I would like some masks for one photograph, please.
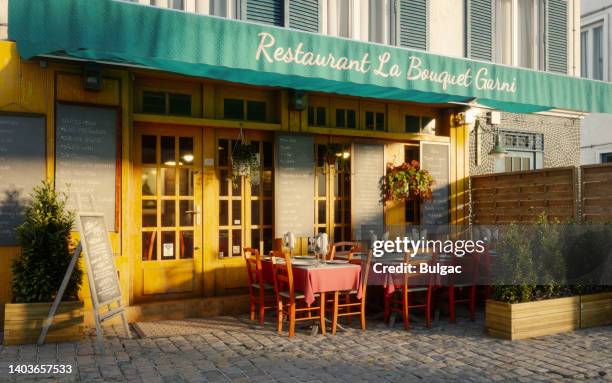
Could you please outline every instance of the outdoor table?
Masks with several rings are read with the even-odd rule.
[[[334,264],[323,263],[311,265],[292,265],[295,290],[305,293],[305,302],[310,306],[315,300],[315,294],[320,293],[340,291],[348,291],[353,290],[357,291],[357,298],[361,299],[362,294],[361,289],[361,275],[362,271],[360,265],[350,264]],[[262,259],[262,272],[265,283],[273,284],[273,265],[270,259]]]

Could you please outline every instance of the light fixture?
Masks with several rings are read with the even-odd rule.
[[[499,131],[495,134],[494,145],[490,152],[489,151],[489,156],[490,156],[496,159],[505,157],[508,153],[504,146],[501,144],[500,139],[500,135]]]
[[[350,156],[350,152],[348,151],[344,151],[342,154],[342,158],[344,159],[348,159]]]
[[[164,162],[164,165],[169,166],[176,166],[176,162],[171,160]]]
[[[193,161],[194,157],[192,154],[185,154],[183,157],[183,158],[186,162],[191,163]]]
[[[85,64],[83,71],[83,86],[85,90],[90,91],[102,91],[101,76],[101,71],[100,67],[97,63],[89,62]]]

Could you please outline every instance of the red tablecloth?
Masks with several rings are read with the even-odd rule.
[[[295,290],[305,293],[305,301],[309,306],[314,302],[316,293],[354,290],[357,290],[357,298],[361,300],[361,266],[350,264],[344,265],[299,266],[295,265],[292,266]],[[264,282],[272,284],[273,282],[272,261],[262,260],[262,267]]]

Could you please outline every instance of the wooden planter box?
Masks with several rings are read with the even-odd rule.
[[[612,324],[612,292],[607,292],[603,293],[584,295],[581,296],[580,328],[585,328]]]
[[[487,333],[492,336],[513,340],[522,339],[541,336],[570,331],[580,328],[580,296],[569,297],[522,303],[512,304],[487,299],[485,318]]]
[[[12,345],[36,343],[41,331],[44,321],[47,317],[52,304],[50,303],[30,303],[26,304],[5,304],[4,336],[3,345]],[[83,302],[62,302],[55,315],[53,324],[49,330],[45,340],[46,343],[76,341],[82,340],[84,336],[84,325]]]

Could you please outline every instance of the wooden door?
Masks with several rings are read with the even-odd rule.
[[[137,126],[135,142],[135,183],[138,197],[134,220],[139,229],[138,250],[134,264],[134,299],[139,302],[202,296],[202,288],[202,130],[198,128],[143,126]]]

